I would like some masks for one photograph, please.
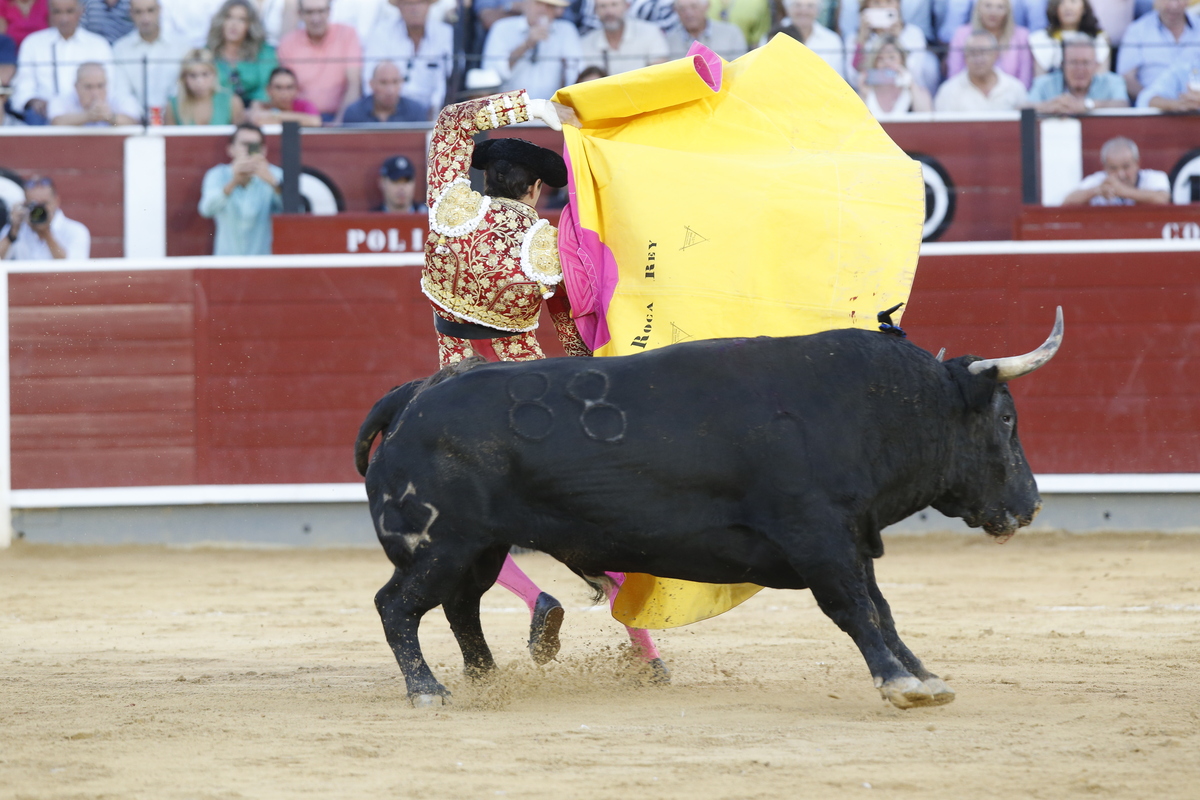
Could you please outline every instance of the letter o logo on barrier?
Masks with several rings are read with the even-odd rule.
[[[956,207],[956,195],[954,185],[947,171],[935,158],[921,153],[908,153],[912,158],[920,163],[925,187],[926,205],[922,241],[935,241],[943,235],[953,221]]]
[[[304,166],[300,175],[299,189],[305,212],[318,216],[333,215],[345,210],[344,198],[336,183],[328,176],[316,169]]]
[[[1200,148],[1196,148],[1185,153],[1172,169],[1169,175],[1171,190],[1172,203],[1179,205],[1184,205],[1195,202],[1200,202]],[[1183,234],[1180,238],[1194,238]],[[1167,236],[1164,230],[1164,238],[1172,238]]]

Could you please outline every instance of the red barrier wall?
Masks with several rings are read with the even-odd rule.
[[[373,402],[393,385],[432,372],[436,362],[430,307],[418,290],[416,268],[344,268],[340,269],[212,271],[55,276],[15,275],[11,277],[14,486],[20,488],[185,484],[342,482],[357,480],[350,449],[358,426]],[[949,354],[1010,355],[1036,348],[1049,333],[1055,304],[1065,307],[1066,337],[1058,357],[1042,371],[1014,383],[1023,443],[1038,473],[1109,472],[1200,472],[1200,300],[1197,253],[1160,254],[924,256],[903,323],[914,343],[933,352],[945,345]],[[554,355],[552,326],[543,319],[542,341]]]

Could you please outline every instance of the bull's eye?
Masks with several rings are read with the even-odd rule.
[[[1006,424],[1011,424],[1013,420],[1012,415],[1002,415],[1002,421]]]

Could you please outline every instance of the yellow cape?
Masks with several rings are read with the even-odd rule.
[[[616,276],[594,275],[588,301],[576,313],[601,319],[593,342],[598,356],[624,355],[685,340],[737,336],[790,336],[843,327],[876,327],[876,312],[907,300],[915,272],[924,218],[924,186],[919,166],[894,144],[851,89],[824,61],[791,37],[781,36],[729,64],[710,52],[562,89],[553,99],[576,110],[583,128],[563,127],[570,161],[576,229],[609,250]],[[668,628],[715,616],[752,596],[761,587],[712,585],[630,574],[613,608],[614,618],[636,628]],[[587,272],[603,272],[596,259],[584,257]]]

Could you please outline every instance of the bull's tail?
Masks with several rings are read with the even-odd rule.
[[[423,391],[449,378],[487,362],[483,358],[471,357],[444,367],[430,377],[420,380],[412,381],[392,389],[375,404],[360,427],[355,444],[355,464],[359,474],[365,477],[369,463],[370,450],[376,436],[389,428],[395,418],[399,416],[413,399]]]
[[[370,450],[376,436],[389,427],[394,419],[401,414],[416,394],[423,381],[412,381],[401,386],[394,387],[375,404],[360,427],[355,444],[355,465],[360,475],[365,477],[369,463]]]

